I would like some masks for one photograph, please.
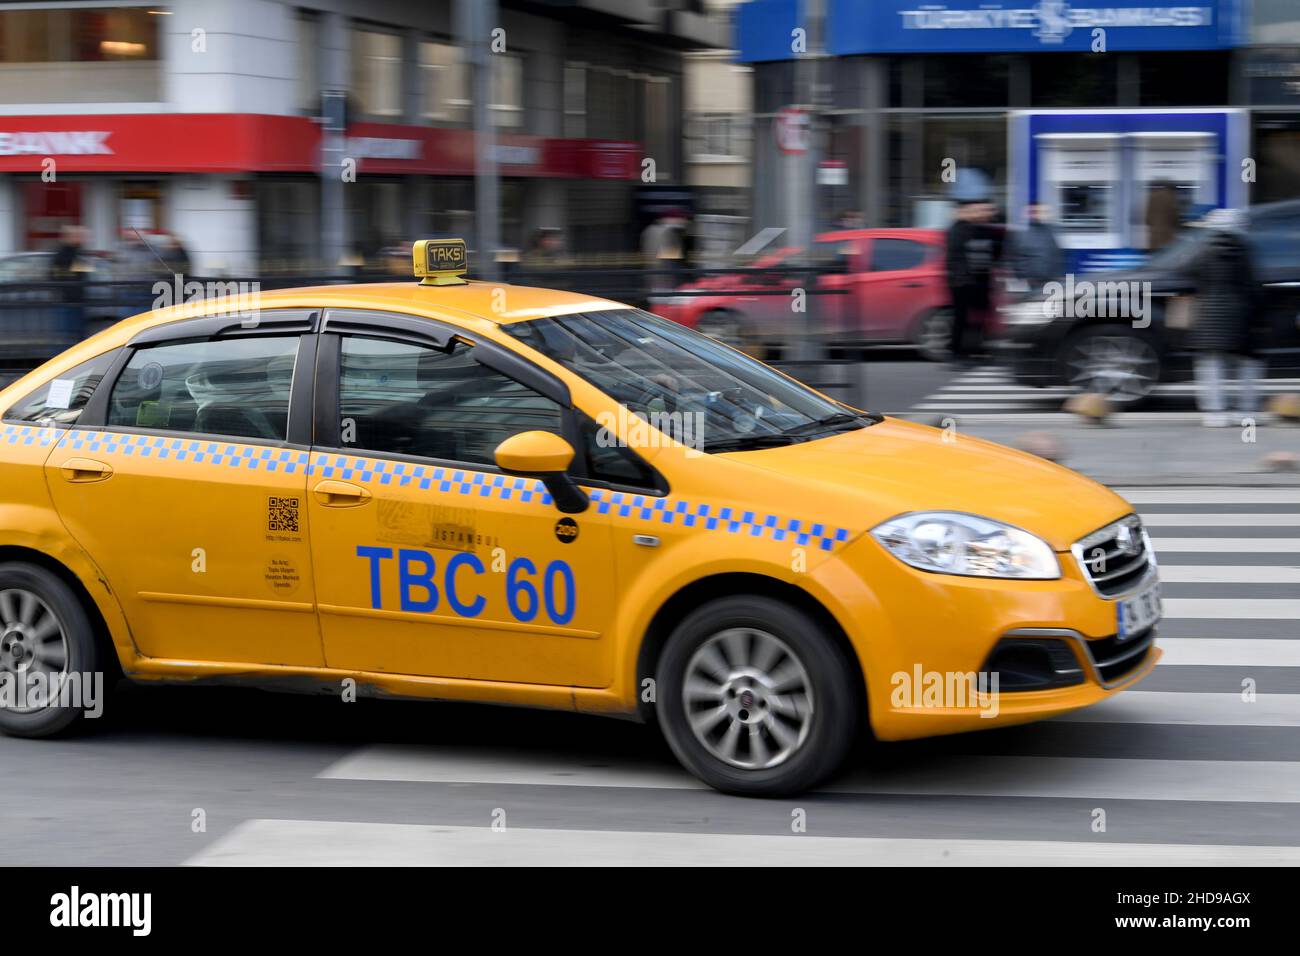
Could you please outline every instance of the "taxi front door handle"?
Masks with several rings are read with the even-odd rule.
[[[70,458],[59,467],[63,478],[69,482],[80,483],[99,481],[109,478],[113,473],[112,467],[106,463],[92,459],[82,458]]]
[[[372,497],[370,492],[364,488],[347,482],[332,480],[325,480],[318,483],[312,491],[323,506],[341,508],[358,506],[366,503]]]

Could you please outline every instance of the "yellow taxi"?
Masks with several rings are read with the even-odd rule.
[[[261,292],[254,304],[218,295],[137,316],[84,341],[0,393],[0,730],[33,738],[61,732],[84,717],[94,680],[237,683],[358,694],[495,702],[655,720],[684,767],[726,792],[765,795],[799,792],[835,772],[864,730],[890,741],[1029,721],[1093,704],[1146,676],[1157,662],[1158,572],[1148,538],[1130,506],[1112,491],[1055,464],[987,442],[849,408],[712,339],[628,305],[573,293],[465,280],[464,244],[426,241],[415,247],[416,281]]]

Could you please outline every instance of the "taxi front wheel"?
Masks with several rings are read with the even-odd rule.
[[[667,741],[682,765],[702,780],[722,792],[754,796],[777,796],[795,793],[815,786],[840,767],[857,733],[859,697],[855,691],[854,669],[818,621],[794,606],[763,596],[736,596],[711,601],[685,618],[667,641],[657,669],[658,716]]]
[[[102,708],[100,696],[108,690],[109,680],[91,622],[76,594],[60,577],[43,567],[25,563],[0,563],[0,731],[16,737],[47,737],[65,730],[87,711],[98,714]]]

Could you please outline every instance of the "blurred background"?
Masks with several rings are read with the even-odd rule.
[[[991,302],[962,319],[983,331],[975,355],[1004,333],[1002,314],[1051,274],[1144,269],[1192,223],[1217,209],[1265,208],[1251,235],[1266,269],[1300,268],[1300,213],[1284,201],[1300,197],[1300,9],[1293,0],[1121,0],[916,3],[912,0],[313,0],[179,0],[163,5],[91,1],[0,5],[0,313],[6,321],[3,367],[13,374],[94,328],[150,306],[152,282],[173,275],[254,279],[264,287],[409,275],[409,243],[416,237],[465,236],[476,275],[601,293],[646,306],[775,360],[821,361],[886,346],[929,360],[952,358],[951,227],[962,206],[982,205],[999,253]],[[1031,269],[1001,248],[1025,230],[1037,205],[1058,253]],[[1019,375],[1025,386],[1099,387],[1037,369]],[[1068,331],[1025,347],[1055,369]],[[1195,291],[1156,258],[1168,300]],[[1178,361],[1153,371],[1134,359],[1151,388],[1182,375]],[[810,291],[807,310],[791,311],[793,288]],[[1285,350],[1287,297],[1275,321]],[[913,395],[886,395],[885,405],[908,404]]]

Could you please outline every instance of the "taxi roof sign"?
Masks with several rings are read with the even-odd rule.
[[[439,286],[465,284],[464,273],[468,271],[466,242],[462,239],[426,239],[413,243],[413,269],[415,277],[422,279],[420,284]]]

